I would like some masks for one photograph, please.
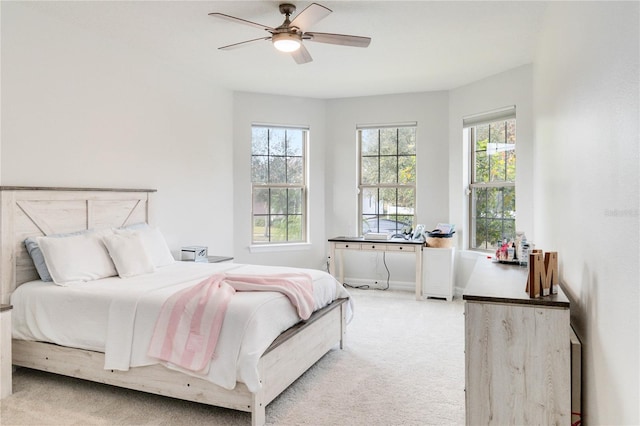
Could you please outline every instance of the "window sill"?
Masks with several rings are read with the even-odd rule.
[[[304,250],[310,250],[312,246],[310,243],[288,243],[286,244],[278,244],[250,245],[248,250],[252,253],[275,252],[297,251]]]

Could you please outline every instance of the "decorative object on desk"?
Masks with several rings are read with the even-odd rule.
[[[545,254],[541,249],[534,249],[529,255],[529,270],[526,288],[526,292],[529,294],[530,298],[536,298],[542,296],[547,296],[558,293],[559,278],[558,269],[558,256],[557,252],[548,252]]]
[[[203,246],[187,246],[181,248],[181,260],[186,261],[204,262],[208,262],[208,248]]]
[[[453,241],[452,237],[455,232],[455,225],[453,224],[438,223],[437,227],[432,231],[426,231],[426,236],[425,241],[427,247],[436,248],[449,248],[453,247]]]
[[[416,241],[425,239],[425,227],[423,224],[420,224],[416,225],[416,228],[412,235],[412,240],[416,240]]]

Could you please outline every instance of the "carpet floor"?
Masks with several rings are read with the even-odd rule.
[[[448,302],[441,300],[416,301],[412,292],[349,289],[355,301],[355,317],[348,327],[344,350],[333,349],[287,389],[266,408],[267,424],[272,425],[464,425],[464,325],[462,300]],[[5,425],[250,425],[250,414],[64,377],[19,367],[14,373],[13,395],[0,401],[0,424]]]

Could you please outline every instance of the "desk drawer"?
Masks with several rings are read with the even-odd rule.
[[[386,251],[388,247],[386,244],[381,244],[369,242],[361,244],[361,249],[363,250],[378,251]]]
[[[417,247],[415,246],[417,245],[400,245],[390,244],[386,247],[387,251],[392,251],[411,252],[415,252]]]
[[[359,243],[354,243],[348,242],[350,243],[335,243],[335,248],[338,249],[345,249],[360,250],[361,248],[361,244]]]

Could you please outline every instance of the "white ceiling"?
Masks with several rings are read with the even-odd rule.
[[[328,17],[306,30],[367,36],[373,39],[368,49],[305,42],[314,62],[298,65],[288,55],[276,51],[269,41],[258,42],[239,49],[220,51],[217,47],[269,35],[261,30],[208,16],[209,12],[220,12],[274,27],[282,23],[283,17],[278,10],[279,1],[258,1],[156,1],[40,2],[29,5],[69,25],[79,25],[113,39],[135,46],[178,66],[199,67],[209,70],[219,84],[233,90],[321,98],[351,97],[395,93],[448,90],[518,66],[532,62],[538,31],[546,6],[544,2],[502,1],[318,1],[334,11]],[[299,12],[312,2],[293,1]]]

